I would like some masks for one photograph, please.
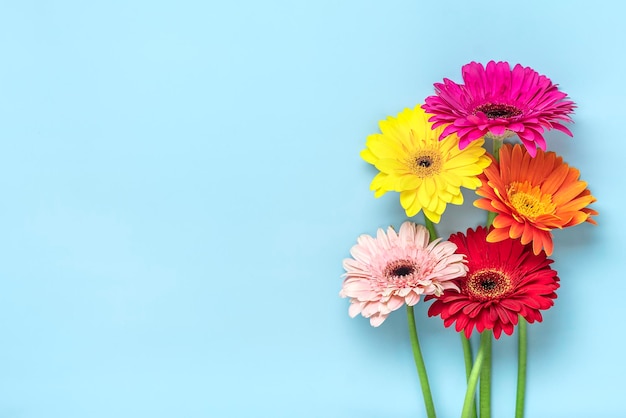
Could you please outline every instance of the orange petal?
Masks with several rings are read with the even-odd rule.
[[[505,240],[510,238],[509,234],[509,230],[506,228],[494,228],[487,236],[487,242],[497,242]]]

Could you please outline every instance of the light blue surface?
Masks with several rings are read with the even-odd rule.
[[[542,324],[530,326],[528,418],[626,417],[623,315],[625,287],[623,263],[624,120],[625,10],[620,2],[310,1],[297,2],[257,1],[3,1],[0,14],[0,418],[198,417],[345,418],[404,418],[424,416],[402,309],[375,330],[364,318],[349,319],[347,301],[339,298],[341,263],[358,236],[406,219],[395,193],[376,200],[368,187],[375,171],[358,157],[367,135],[377,130],[377,121],[422,101],[444,76],[460,81],[460,66],[470,61],[507,60],[534,68],[554,80],[578,105],[572,139],[558,132],[547,134],[549,146],[581,171],[598,201],[600,227],[585,225],[556,233],[555,267],[563,281],[557,302]],[[439,417],[458,417],[465,387],[459,338],[421,305],[415,311]],[[495,346],[493,418],[512,417],[515,387],[515,338],[502,338]],[[443,234],[475,225],[485,217],[478,209],[449,207],[439,230]]]

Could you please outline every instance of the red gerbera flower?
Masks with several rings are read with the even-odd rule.
[[[534,254],[530,245],[521,245],[519,240],[509,239],[495,243],[490,243],[486,241],[487,231],[484,227],[478,227],[476,231],[468,229],[466,234],[458,233],[451,236],[448,240],[458,246],[457,253],[466,255],[468,270],[467,276],[453,280],[461,291],[447,290],[429,307],[428,316],[440,315],[446,328],[455,323],[456,332],[463,331],[469,339],[474,328],[479,332],[488,329],[493,330],[495,338],[499,338],[502,332],[511,335],[520,315],[529,323],[542,320],[541,310],[546,310],[554,304],[553,300],[557,297],[555,291],[559,286],[557,272],[549,266],[553,262],[543,251],[539,254]],[[436,298],[429,295],[426,300]]]
[[[471,142],[486,135],[501,138],[518,135],[531,156],[535,155],[537,146],[545,151],[546,143],[543,134],[544,130],[557,129],[572,137],[572,133],[560,122],[573,122],[569,116],[576,105],[566,97],[550,79],[529,67],[522,67],[519,63],[511,70],[509,63],[490,61],[485,68],[482,64],[472,62],[462,67],[462,76],[465,84],[458,84],[448,79],[434,85],[437,95],[426,98],[423,108],[429,113],[435,114],[429,120],[435,128],[443,125],[447,125],[440,136],[440,140],[453,133],[459,136],[459,146],[462,150]]]

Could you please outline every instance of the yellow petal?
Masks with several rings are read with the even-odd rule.
[[[424,209],[424,213],[426,217],[434,223],[438,224],[440,222],[441,218],[441,214],[439,213],[433,212],[426,209]]]
[[[402,207],[406,210],[412,206],[416,200],[417,194],[416,190],[407,190],[409,191],[404,191],[400,193],[400,202]]]
[[[464,199],[462,193],[460,193],[452,197],[452,200],[449,202],[456,205],[462,205],[464,201]]]

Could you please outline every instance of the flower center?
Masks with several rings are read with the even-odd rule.
[[[475,299],[481,301],[496,299],[505,295],[510,292],[513,288],[511,280],[509,276],[499,270],[486,268],[475,272],[468,276],[466,283],[466,288],[469,295]]]
[[[504,104],[498,104],[486,103],[475,108],[474,113],[481,112],[485,114],[488,119],[495,119],[502,118],[507,119],[521,115],[523,112],[517,108],[513,106]]]
[[[400,266],[395,269],[392,273],[395,276],[406,276],[411,274],[414,270],[412,266]]]
[[[411,171],[417,176],[421,178],[426,178],[440,173],[442,165],[442,159],[441,154],[439,151],[431,149],[432,150],[418,150],[408,161],[408,165]]]
[[[384,272],[384,276],[390,279],[397,278],[406,278],[419,270],[413,261],[406,259],[400,259],[392,262],[387,265]]]
[[[522,183],[518,182],[511,183],[507,188],[507,193],[511,204],[519,214],[529,219],[533,220],[542,215],[555,213],[556,207],[552,201],[552,196],[548,194],[543,194],[539,186],[534,187],[527,181]]]
[[[422,158],[418,160],[417,164],[421,167],[426,168],[430,167],[432,164],[432,160],[428,157],[422,157]]]

